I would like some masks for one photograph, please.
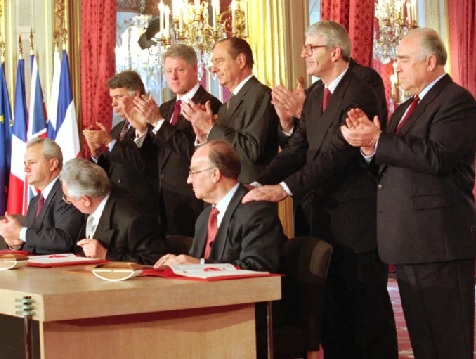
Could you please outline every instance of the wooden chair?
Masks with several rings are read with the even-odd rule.
[[[275,304],[280,321],[273,327],[272,322],[271,305],[268,305],[268,358],[310,358],[317,357],[317,352],[320,348],[321,318],[324,299],[326,277],[333,249],[331,245],[321,239],[310,237],[297,237],[286,242],[283,248],[283,270],[285,275],[282,282],[282,300]]]

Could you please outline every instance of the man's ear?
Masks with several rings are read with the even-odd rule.
[[[49,160],[50,164],[50,171],[52,172],[58,169],[59,169],[59,162],[57,158],[53,158]]]
[[[435,55],[433,54],[432,54],[428,56],[426,60],[427,66],[427,70],[431,72],[432,71],[436,68],[437,64],[437,60]]]
[[[334,46],[332,50],[332,52],[331,57],[334,62],[342,58],[342,49],[340,47],[336,46]]]
[[[244,69],[246,66],[246,56],[242,53],[241,53],[237,56],[236,60],[238,61],[240,68],[240,69]]]

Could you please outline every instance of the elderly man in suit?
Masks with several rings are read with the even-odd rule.
[[[289,196],[306,197],[303,207],[311,221],[311,235],[323,238],[335,247],[329,268],[323,317],[322,340],[326,359],[331,358],[398,358],[395,322],[387,289],[388,267],[378,258],[376,238],[376,178],[374,169],[362,161],[359,150],[347,144],[340,134],[340,127],[345,121],[349,109],[360,105],[369,115],[379,114],[379,102],[373,90],[349,69],[351,46],[350,39],[342,26],[332,21],[321,21],[309,27],[302,53],[307,65],[308,74],[320,77],[324,85],[315,87],[307,96],[298,126],[288,144],[257,179],[259,183],[267,185],[253,189],[244,198],[244,202],[255,200],[279,201]]]
[[[157,163],[156,150],[151,139],[144,135],[140,136],[146,132],[147,124],[138,120],[138,116],[132,116],[124,110],[124,101],[145,95],[144,85],[139,75],[134,71],[127,70],[117,74],[110,78],[108,84],[113,109],[123,120],[113,127],[110,133],[100,121],[96,122],[96,127],[83,130],[84,136],[91,152],[92,160],[105,170],[113,184],[131,194],[149,211],[158,214],[158,201],[150,200],[157,197]]]
[[[386,263],[395,263],[403,309],[415,358],[472,358],[474,348],[474,284],[476,248],[475,203],[473,192],[476,139],[476,101],[467,90],[454,83],[444,69],[447,58],[445,47],[438,33],[431,29],[420,28],[409,32],[401,41],[397,50],[397,70],[402,88],[412,96],[396,109],[385,132],[381,132],[377,117],[373,122],[359,109],[349,112],[348,125],[342,127],[343,135],[350,144],[360,147],[367,160],[380,164],[377,207],[378,211],[377,232],[379,254]]]
[[[192,158],[188,180],[192,186],[196,196],[211,204],[202,213],[197,220],[195,235],[189,255],[177,255],[167,254],[157,262],[155,266],[175,264],[190,264],[204,262],[211,263],[216,262],[231,263],[243,269],[277,272],[279,267],[282,246],[286,238],[283,233],[280,221],[272,204],[265,202],[255,202],[242,205],[241,200],[248,190],[238,182],[241,167],[240,160],[236,150],[227,142],[223,140],[215,140],[208,142],[197,149]]]
[[[60,175],[65,201],[72,204],[80,211],[88,215],[86,226],[80,233],[77,245],[81,247],[81,253],[88,257],[99,258],[114,261],[129,261],[144,264],[153,264],[164,253],[165,243],[161,229],[158,224],[155,216],[149,212],[142,206],[135,202],[132,196],[121,193],[117,189],[111,190],[111,184],[104,170],[99,166],[87,160],[78,158],[68,161],[65,165]]]
[[[7,214],[0,224],[0,233],[4,238],[9,247],[13,249],[22,249],[36,255],[59,253],[74,252],[75,241],[84,223],[84,216],[74,207],[63,200],[63,192],[58,177],[63,165],[63,157],[60,147],[53,141],[49,139],[36,138],[28,141],[24,157],[25,177],[28,183],[41,191],[33,198],[28,206],[26,218],[23,224],[16,218]]]
[[[159,106],[149,97],[136,97],[133,102],[127,101],[125,110],[132,113],[134,108],[139,115],[136,120],[145,122],[142,128],[146,129],[146,121],[152,126],[148,130],[157,150],[159,186],[159,212],[167,234],[177,234],[189,236],[193,236],[195,222],[204,207],[203,202],[195,197],[191,188],[186,182],[187,180],[191,157],[194,151],[195,134],[190,123],[185,119],[181,113],[182,104],[192,101],[198,104],[203,104],[209,101],[212,113],[216,113],[221,105],[220,101],[205,90],[198,82],[198,62],[195,50],[190,46],[183,44],[176,44],[169,47],[164,54],[164,69],[167,82],[175,97]]]
[[[236,148],[241,159],[242,169],[239,180],[245,183],[249,183],[256,178],[276,155],[278,151],[278,118],[271,102],[271,90],[266,86],[262,84],[252,75],[252,71],[254,63],[252,51],[248,43],[240,38],[232,37],[217,41],[213,50],[213,64],[212,71],[217,76],[219,83],[231,92],[231,96],[227,103],[223,104],[219,110],[217,116],[213,116],[210,107],[206,104],[204,108],[191,102],[183,108],[184,115],[191,123],[197,136],[197,144],[202,144],[209,140],[220,139],[227,140]]]

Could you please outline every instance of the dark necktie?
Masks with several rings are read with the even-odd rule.
[[[332,94],[330,90],[327,88],[325,88],[324,91],[322,107],[322,111],[326,111],[325,110],[330,100]]]
[[[170,122],[172,126],[175,126],[177,124],[181,108],[181,106],[182,100],[177,100],[175,104],[174,109],[171,120]]]
[[[44,204],[45,200],[41,192],[39,194],[39,199],[37,205],[36,214],[35,216],[37,217],[41,210]]]
[[[405,115],[401,120],[398,125],[395,131],[395,134],[399,134],[401,129],[406,121],[407,121],[411,114],[414,110],[419,101],[420,100],[418,96],[414,96],[413,100],[409,106],[407,111]]]
[[[129,128],[129,121],[127,120],[125,120],[122,128],[121,129],[119,137],[120,142],[122,140],[123,140],[124,137],[127,132],[128,132]]]
[[[204,257],[205,259],[209,258],[211,250],[211,247],[216,236],[218,230],[217,223],[217,217],[219,213],[218,209],[214,206],[210,213],[208,223],[208,228],[207,241],[205,246]]]

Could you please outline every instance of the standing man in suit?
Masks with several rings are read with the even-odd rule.
[[[326,284],[326,295],[323,313],[322,342],[326,359],[371,358],[398,358],[395,321],[387,289],[388,267],[378,258],[376,238],[376,174],[361,158],[359,150],[347,144],[340,134],[340,127],[345,121],[349,109],[360,106],[370,115],[379,114],[379,102],[373,90],[349,69],[351,46],[350,39],[342,26],[332,21],[321,21],[309,27],[306,33],[306,42],[301,52],[306,61],[308,74],[318,76],[323,82],[324,86],[315,87],[307,96],[298,126],[288,144],[257,179],[258,183],[270,185],[255,188],[244,197],[243,201],[263,200],[278,201],[291,195],[299,198],[306,196],[303,207],[311,221],[311,235],[326,239],[334,248]]]
[[[280,85],[274,87],[272,91],[273,104],[279,117],[280,121],[279,141],[282,148],[288,145],[289,139],[292,135],[297,127],[299,119],[301,115],[306,97],[309,93],[313,92],[316,87],[324,86],[323,81],[319,80],[305,90],[301,82],[298,83],[298,88],[293,92]],[[386,119],[381,123],[386,126],[388,113],[387,109],[384,84],[382,79],[378,73],[372,68],[358,64],[351,58],[349,62],[349,70],[362,79],[366,81],[375,92],[378,98],[380,105],[380,109],[379,118]],[[309,235],[309,219],[306,218],[306,214],[302,208],[302,204],[294,200],[294,227],[296,236],[304,236]]]
[[[343,136],[350,144],[360,147],[363,153],[379,165],[377,238],[380,256],[387,263],[395,264],[402,304],[415,358],[472,358],[474,348],[474,284],[476,247],[475,202],[473,192],[475,173],[474,167],[476,142],[476,102],[468,91],[454,83],[444,69],[447,58],[445,47],[437,32],[431,29],[420,28],[410,31],[400,42],[397,52],[397,66],[401,87],[412,97],[396,109],[385,132],[380,131],[377,118],[372,122],[359,110],[350,111],[347,126],[342,127]]]
[[[157,164],[156,151],[152,139],[144,135],[140,136],[146,132],[147,124],[138,120],[138,116],[133,116],[124,112],[124,102],[128,99],[146,95],[144,85],[139,75],[134,71],[127,70],[115,75],[108,81],[109,92],[112,99],[112,106],[117,115],[125,119],[114,126],[110,134],[101,122],[96,123],[97,128],[82,130],[91,153],[92,160],[105,170],[113,184],[125,190],[134,196],[135,200],[152,213],[158,214],[158,202],[150,199],[157,198]],[[102,147],[106,149],[101,152]]]
[[[99,166],[87,160],[78,158],[67,161],[60,175],[65,201],[73,205],[80,211],[88,215],[87,223],[83,231],[81,231],[77,245],[81,247],[81,253],[88,257],[99,258],[114,261],[129,261],[144,264],[153,264],[164,253],[165,243],[162,232],[158,224],[155,216],[142,207],[129,200],[129,196],[116,190],[111,190],[111,184],[104,170]]]
[[[247,204],[242,204],[242,199],[248,189],[238,182],[241,167],[240,160],[236,150],[225,140],[213,140],[198,148],[192,157],[188,181],[192,186],[197,197],[211,204],[202,213],[197,220],[194,240],[189,255],[177,255],[167,254],[157,262],[155,266],[177,264],[190,264],[204,262],[211,263],[215,262],[230,263],[238,266],[242,269],[277,272],[279,267],[282,246],[286,238],[283,233],[280,221],[272,204],[265,202],[255,202]]]
[[[213,73],[217,76],[219,83],[231,92],[231,96],[227,103],[223,104],[219,110],[217,116],[213,116],[211,109],[207,104],[204,108],[193,103],[183,107],[184,116],[191,122],[197,137],[197,144],[202,144],[209,140],[220,139],[227,140],[236,148],[241,159],[242,169],[239,181],[249,183],[256,178],[276,155],[278,151],[278,125],[279,121],[271,101],[271,90],[256,79],[252,73],[254,63],[252,51],[248,43],[240,38],[232,37],[217,41],[213,50]]]
[[[203,202],[195,197],[192,189],[187,183],[190,160],[195,148],[195,134],[189,121],[185,119],[181,113],[182,103],[193,102],[199,104],[203,104],[210,100],[211,111],[216,114],[221,105],[220,101],[205,90],[198,82],[197,54],[193,48],[184,44],[176,44],[169,47],[164,54],[164,69],[167,82],[169,87],[176,97],[158,107],[153,99],[145,97],[134,98],[134,102],[126,104],[126,111],[130,112],[132,108],[136,108],[139,114],[138,121],[144,120],[143,128],[146,128],[146,121],[150,124],[149,135],[153,140],[157,150],[159,186],[159,212],[167,234],[178,234],[188,236],[193,236],[195,222],[204,207]]]
[[[24,224],[14,217],[7,214],[4,219],[0,221],[0,233],[4,238],[9,247],[13,249],[22,249],[37,255],[74,252],[75,241],[84,223],[84,216],[75,208],[63,200],[63,192],[58,177],[63,165],[63,157],[60,147],[51,139],[34,138],[27,143],[24,159],[25,177],[28,183],[40,190],[39,194],[33,198],[28,206],[28,210]]]

